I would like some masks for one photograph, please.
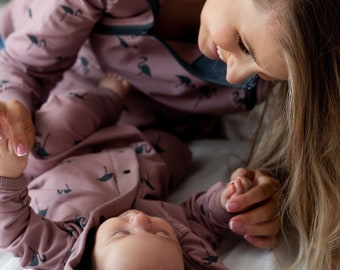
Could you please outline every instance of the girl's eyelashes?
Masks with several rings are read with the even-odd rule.
[[[238,46],[242,52],[248,55],[251,55],[251,53],[245,46],[240,36],[237,36],[237,37],[236,41]]]

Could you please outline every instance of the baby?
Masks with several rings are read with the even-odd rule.
[[[133,126],[117,125],[96,131],[69,149],[45,161],[39,158],[39,175],[33,178],[25,172],[29,155],[18,157],[13,150],[11,143],[3,133],[0,144],[0,246],[20,257],[21,265],[33,269],[106,269],[156,269],[168,270],[227,269],[214,251],[222,240],[229,233],[228,222],[231,216],[226,210],[226,203],[230,197],[225,183],[218,182],[205,192],[194,194],[180,206],[163,201],[174,183],[178,183],[186,170],[190,161],[190,154],[185,146],[171,135],[157,131],[141,132]],[[117,75],[108,75],[100,82],[100,86],[119,93],[126,93],[128,84]],[[234,186],[236,196],[252,188],[253,182],[242,176],[228,184]],[[6,122],[1,125],[6,128]]]
[[[116,217],[113,217],[105,221],[98,229],[96,233],[94,246],[92,256],[92,269],[110,269],[110,266],[115,266],[114,270],[135,269],[168,269],[179,270],[184,269],[182,249],[172,225],[164,219],[158,217],[150,216],[138,210],[128,210]],[[253,182],[243,177],[239,177],[230,184],[235,186],[236,191],[231,197],[244,193],[252,187]],[[225,208],[227,198],[226,189],[221,194],[220,202],[222,207]]]

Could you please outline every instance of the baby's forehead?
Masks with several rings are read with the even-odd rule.
[[[110,256],[115,256],[123,267],[122,269],[169,269],[173,270],[184,269],[180,267],[184,264],[184,262],[182,250],[179,244],[173,239],[163,237],[150,233],[138,233],[125,236],[111,242],[110,246],[106,247],[110,250]],[[176,267],[167,268],[172,265],[176,265]]]

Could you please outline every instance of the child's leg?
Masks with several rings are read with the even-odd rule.
[[[36,113],[35,116],[36,140],[35,147],[36,156],[43,158],[50,158],[70,148],[90,135],[98,129],[115,123],[119,117],[122,107],[122,99],[110,89],[99,88],[83,78],[75,77],[71,74],[68,75],[51,93],[48,99]],[[118,89],[121,84],[116,78],[112,77],[115,80],[114,85]]]

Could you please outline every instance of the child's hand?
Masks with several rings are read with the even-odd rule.
[[[20,157],[14,152],[12,143],[9,139],[1,138],[0,143],[0,176],[6,177],[9,178],[16,178],[20,176],[23,172],[26,167],[28,158],[28,154],[25,155]]]
[[[245,239],[253,245],[260,248],[271,248],[276,246],[278,242],[281,225],[280,214],[280,210],[282,199],[280,182],[261,170],[248,170],[243,168],[239,168],[232,174],[231,178],[236,179],[241,177],[252,180],[254,186],[249,190],[242,194],[232,195],[238,190],[242,190],[243,187],[239,187],[234,184],[228,185],[221,195],[225,197],[222,205],[230,212],[238,214],[230,219],[229,226],[236,234],[244,235]],[[227,206],[224,205],[226,200]]]
[[[130,84],[124,79],[120,76],[114,73],[106,73],[102,78],[99,83],[99,87],[102,87],[110,90],[114,92],[122,98],[129,92],[130,88]]]
[[[229,182],[227,186],[221,195],[221,203],[222,207],[228,211],[228,203],[227,205],[228,200],[244,193],[245,193],[253,187],[254,187],[255,183],[247,178],[242,176],[238,176],[236,179]]]

